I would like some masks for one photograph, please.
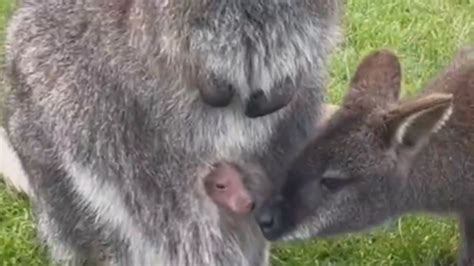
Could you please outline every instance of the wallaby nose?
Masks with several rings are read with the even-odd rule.
[[[238,212],[243,214],[247,214],[254,210],[255,205],[254,201],[249,199],[243,198],[242,199],[240,205],[237,209],[239,210]]]
[[[257,222],[260,228],[263,235],[267,240],[272,241],[276,241],[282,236],[283,232],[282,216],[279,208],[269,207],[271,208],[266,208],[260,212],[257,218]]]
[[[271,200],[263,204],[256,212],[256,219],[259,226],[263,235],[267,240],[272,241],[277,241],[292,227],[288,220],[284,216],[284,214],[288,215],[281,204],[281,200]]]
[[[273,113],[279,110],[288,105],[292,98],[292,92],[289,90],[280,90],[282,89],[272,92],[272,95],[267,96],[262,90],[258,90],[251,94],[246,104],[245,111],[245,115],[250,118],[255,118],[265,116]]]
[[[253,211],[255,208],[255,202],[251,201],[249,202],[245,205],[245,209],[249,210],[247,211],[249,212]]]
[[[265,209],[258,215],[257,220],[258,223],[262,230],[262,231],[267,232],[271,231],[274,225],[274,217],[271,211],[268,210],[270,209]]]

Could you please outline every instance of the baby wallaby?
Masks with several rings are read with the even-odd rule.
[[[254,201],[249,191],[244,184],[244,177],[239,169],[235,165],[228,163],[220,163],[205,177],[204,184],[207,195],[219,206],[235,214],[246,214],[252,211],[254,207]]]
[[[474,48],[464,48],[457,54],[452,63],[434,78],[416,98],[400,100],[401,69],[398,57],[390,51],[383,49],[373,52],[365,57],[359,65],[350,83],[350,87],[341,107],[328,121],[321,131],[292,163],[286,177],[286,183],[279,194],[272,196],[259,211],[257,219],[266,238],[274,241],[279,240],[302,239],[364,230],[408,212],[425,212],[443,214],[456,214],[460,220],[463,239],[461,265],[474,265]]]

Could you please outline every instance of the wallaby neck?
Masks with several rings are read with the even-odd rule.
[[[447,126],[443,129],[432,136],[428,144],[419,153],[414,159],[404,187],[401,192],[404,199],[403,204],[412,211],[445,212],[461,211],[474,203],[474,159],[470,152],[474,152],[468,138],[473,138],[469,135],[462,134],[454,127]]]

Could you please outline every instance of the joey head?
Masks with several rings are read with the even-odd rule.
[[[244,183],[244,178],[235,165],[228,163],[220,163],[210,174],[205,177],[204,183],[207,194],[218,206],[223,207],[235,214],[246,214],[253,210],[254,205],[254,201]]]

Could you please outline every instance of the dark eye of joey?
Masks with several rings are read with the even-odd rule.
[[[349,184],[349,180],[340,178],[322,178],[320,182],[321,186],[322,186],[328,190],[331,191],[336,191],[341,189],[348,184]]]
[[[218,184],[215,184],[216,189],[221,190],[225,190],[227,188],[226,185],[217,183]]]

